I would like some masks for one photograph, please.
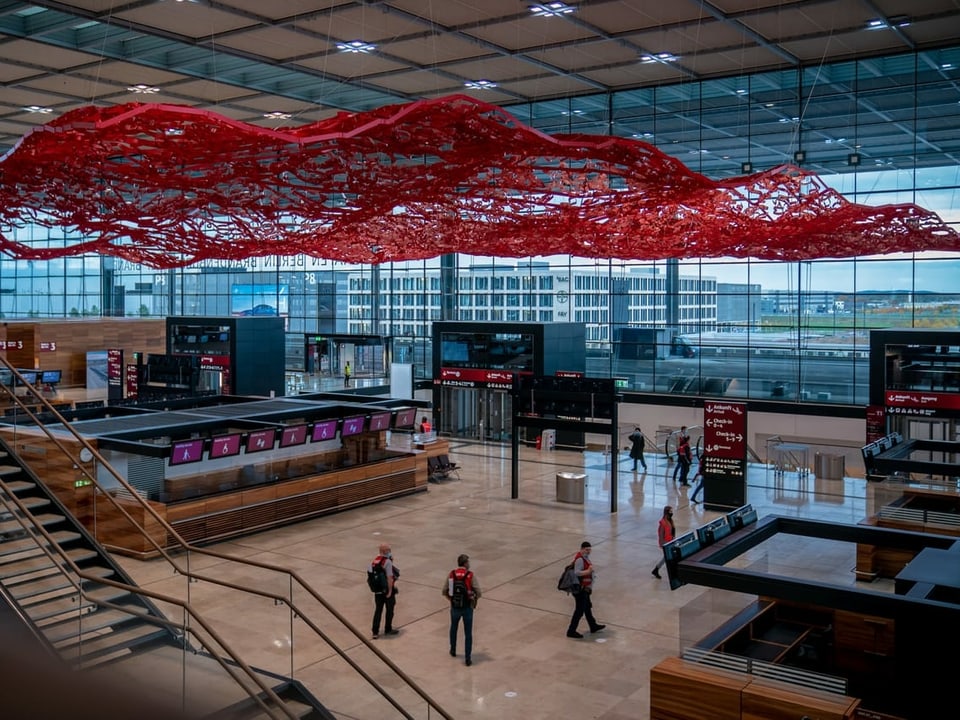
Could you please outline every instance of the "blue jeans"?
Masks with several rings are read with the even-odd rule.
[[[450,649],[452,653],[456,653],[458,626],[462,618],[464,630],[464,643],[465,659],[470,661],[472,650],[472,629],[474,609],[472,606],[461,608],[455,608],[451,607],[450,614],[451,621],[449,633]]]

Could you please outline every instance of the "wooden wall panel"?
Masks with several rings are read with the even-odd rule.
[[[848,720],[853,717],[860,701],[855,698],[816,691],[765,679],[754,679],[742,692],[742,720],[797,720],[802,717],[811,720]]]
[[[166,318],[82,318],[73,320],[69,319],[8,321],[0,329],[0,340],[18,341],[22,348],[5,350],[6,359],[18,368],[62,369],[63,373],[61,385],[65,387],[81,387],[86,385],[86,352],[118,348],[124,350],[124,363],[132,363],[133,353],[166,354]],[[55,345],[56,350],[41,350]]]
[[[741,692],[752,681],[749,675],[722,671],[687,662],[677,657],[669,657],[651,669],[650,682],[650,720],[701,720],[706,717],[712,720],[741,720]]]

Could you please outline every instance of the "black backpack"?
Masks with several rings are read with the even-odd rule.
[[[372,563],[367,572],[367,582],[370,589],[373,593],[386,593],[388,586],[387,578],[385,568],[385,561],[381,559],[380,562]]]
[[[470,602],[471,591],[469,585],[471,572],[460,574],[452,570],[451,575],[453,581],[451,595],[451,604],[453,608],[460,609],[468,607]]]
[[[574,567],[574,563],[569,563],[564,569],[558,581],[557,589],[568,593],[576,593],[580,591],[580,578],[576,573]]]

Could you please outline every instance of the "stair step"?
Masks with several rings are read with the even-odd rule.
[[[0,540],[0,564],[17,562],[25,558],[43,554],[40,545],[46,543],[45,538],[38,538],[31,536],[6,541]],[[54,542],[61,546],[79,539],[83,536],[74,530],[59,530],[51,533]]]
[[[87,592],[85,597],[79,599],[75,592],[65,596],[59,596],[52,599],[45,598],[41,599],[35,598],[21,604],[21,607],[32,620],[37,623],[54,618],[78,614],[96,606],[100,602],[114,602],[130,593],[126,590],[107,586],[103,586]]]
[[[10,475],[14,475],[23,471],[22,467],[18,465],[2,464],[4,465],[0,465],[0,477],[4,477]]]
[[[21,498],[21,502],[32,514],[35,509],[47,506],[51,504],[51,502],[48,498],[41,496],[29,496]],[[5,512],[5,517],[10,517],[10,514]],[[15,510],[18,509],[11,505],[11,510]]]
[[[118,626],[131,620],[131,614],[111,608],[102,608],[87,612],[80,617],[74,616],[45,624],[41,622],[41,632],[52,644],[65,643],[79,635],[82,627],[83,634],[100,631],[113,626]]]
[[[51,525],[64,521],[64,516],[60,514],[48,513],[38,515],[34,516],[34,521],[39,524],[45,527]],[[14,520],[0,522],[0,534],[11,533],[21,531],[24,529],[18,521]]]
[[[119,650],[131,651],[135,648],[156,640],[169,641],[170,635],[168,631],[148,623],[137,621],[123,626],[107,628],[94,635],[88,634],[70,639],[56,646],[65,660],[86,668],[114,655]]]
[[[8,480],[6,483],[8,489],[13,493],[18,494],[27,490],[31,490],[36,488],[36,483],[28,480]]]
[[[4,562],[0,559],[0,579],[10,585],[19,581],[20,576],[45,571],[49,574],[60,572],[57,567],[46,554],[41,553],[25,557],[16,561]],[[75,547],[65,550],[67,557],[75,563],[79,564],[92,558],[99,557],[95,549],[87,547]]]
[[[9,589],[13,597],[19,601],[43,595],[47,600],[55,597],[74,593],[76,589],[68,574],[58,571],[54,574],[36,578],[27,581],[10,584]],[[91,567],[84,570],[100,577],[108,577],[115,572],[109,567]]]

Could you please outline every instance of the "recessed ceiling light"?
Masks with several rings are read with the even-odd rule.
[[[376,49],[375,45],[358,40],[354,40],[346,43],[338,43],[336,46],[339,51],[350,53],[359,53],[368,54],[372,52]]]
[[[44,107],[33,105],[22,108],[26,111],[32,113],[45,114],[49,114],[53,112],[53,109],[48,107]]]
[[[584,111],[579,109],[575,109],[577,110],[567,111],[561,111],[561,114],[566,116],[570,115],[574,115],[579,116],[584,114]]]
[[[154,94],[158,93],[160,89],[159,87],[151,86],[144,84],[139,84],[127,87],[128,91],[135,94]]]
[[[668,52],[662,52],[653,55],[647,54],[639,56],[640,62],[644,64],[659,63],[668,63],[677,62],[680,57]]]
[[[477,81],[468,81],[464,83],[466,88],[478,90],[489,90],[498,87],[497,83],[486,80],[479,80]]]
[[[748,90],[741,88],[739,88],[735,90],[735,94],[738,95],[743,95],[747,94]]]
[[[541,17],[559,17],[563,15],[571,13],[575,11],[576,8],[563,2],[548,2],[548,3],[529,5],[529,10],[534,16]]]
[[[289,119],[293,116],[289,113],[277,111],[273,111],[275,112],[264,113],[263,117],[269,119]]]

